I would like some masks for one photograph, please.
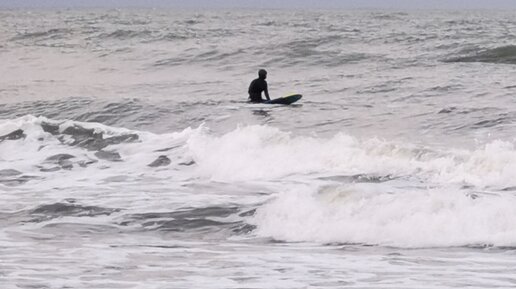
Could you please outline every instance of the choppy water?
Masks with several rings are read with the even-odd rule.
[[[265,11],[71,10],[51,11],[5,10],[0,12],[0,281],[5,288],[513,288],[516,247],[516,153],[515,146],[516,40],[514,11],[422,12],[344,11]],[[246,103],[246,89],[259,67],[268,69],[270,94],[275,98],[293,92],[304,94],[303,100],[292,106],[266,106]]]

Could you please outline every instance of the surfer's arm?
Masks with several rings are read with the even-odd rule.
[[[270,100],[270,97],[269,96],[267,83],[265,83],[264,93],[266,97],[267,100]]]

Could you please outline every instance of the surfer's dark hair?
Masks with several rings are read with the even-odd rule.
[[[258,72],[259,77],[261,77],[267,75],[267,71],[264,69],[260,69]]]

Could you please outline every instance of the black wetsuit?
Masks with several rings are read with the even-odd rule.
[[[267,97],[267,100],[269,100],[267,83],[265,79],[259,78],[257,78],[251,82],[248,92],[249,94],[249,98],[251,102],[262,102],[264,101],[261,96],[262,91],[265,92],[265,96]]]

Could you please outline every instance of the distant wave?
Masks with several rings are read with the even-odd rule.
[[[71,33],[72,31],[71,29],[61,28],[55,28],[44,31],[42,31],[30,32],[20,33],[12,38],[10,39],[14,41],[19,40],[41,39],[44,38],[60,38]]]
[[[99,38],[104,39],[116,39],[123,40],[135,38],[141,38],[152,37],[153,35],[153,31],[147,30],[138,31],[134,30],[127,30],[120,29],[113,31],[114,32],[103,33],[99,36]]]
[[[465,56],[455,57],[445,60],[445,62],[476,62],[495,63],[512,64],[516,64],[516,45],[509,45],[492,49],[488,49],[480,51],[472,55]]]

